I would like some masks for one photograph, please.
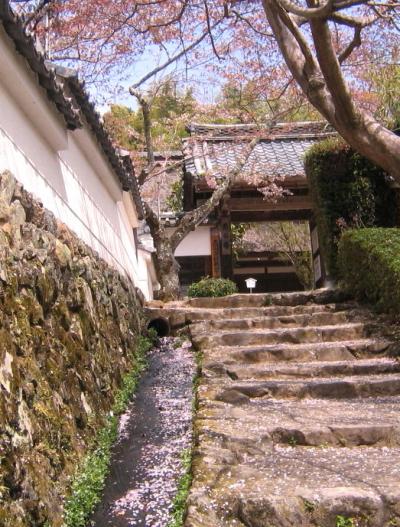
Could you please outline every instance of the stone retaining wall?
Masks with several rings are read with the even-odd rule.
[[[18,184],[10,172],[3,172],[0,182],[0,524],[9,527],[47,526],[58,527],[62,526],[62,502],[70,480],[87,447],[111,406],[114,394],[124,373],[131,367],[142,314],[139,294],[130,282],[103,261]]]

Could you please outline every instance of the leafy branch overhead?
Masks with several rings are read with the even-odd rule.
[[[79,67],[86,78],[103,85],[127,74],[131,77],[131,92],[146,89],[151,81],[159,81],[160,75],[171,74],[197,87],[210,85],[215,79],[232,80],[241,85],[248,81],[258,84],[268,95],[265,100],[272,101],[291,88],[294,82],[307,100],[344,138],[351,146],[400,180],[400,139],[370,116],[372,76],[367,72],[372,68],[384,69],[388,64],[397,64],[396,55],[399,45],[399,15],[400,3],[396,0],[303,0],[296,2],[289,0],[241,0],[233,2],[222,0],[179,0],[175,2],[160,0],[138,3],[131,0],[49,1],[42,7],[34,0],[14,3],[25,14],[27,28],[43,39],[47,53],[52,60]],[[149,63],[148,71],[135,79],[135,63],[148,61],[149,53],[158,60]]]

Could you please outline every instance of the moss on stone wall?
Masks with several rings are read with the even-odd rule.
[[[123,376],[134,367],[135,347],[141,324],[141,306],[137,292],[130,282],[109,266],[17,184],[10,173],[4,172],[0,180],[0,457],[0,525],[7,527],[62,526],[62,501],[78,462],[82,458],[97,430],[104,424]]]

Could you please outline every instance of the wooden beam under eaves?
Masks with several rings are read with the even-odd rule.
[[[312,210],[312,204],[310,196],[306,195],[305,196],[299,195],[301,196],[292,195],[294,196],[286,196],[278,200],[278,203],[271,203],[261,198],[229,198],[228,205],[231,211],[231,212],[238,211],[285,211]]]

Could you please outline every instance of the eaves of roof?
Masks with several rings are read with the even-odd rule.
[[[192,138],[220,140],[238,140],[247,138],[258,134],[260,138],[273,140],[283,138],[319,138],[336,133],[332,126],[325,121],[303,121],[301,122],[275,122],[263,124],[254,123],[246,124],[213,124],[191,123],[187,126],[187,130],[190,134]]]
[[[68,129],[73,130],[82,126],[79,113],[74,107],[73,104],[65,94],[63,88],[58,82],[55,72],[49,70],[46,66],[44,57],[36,48],[35,43],[33,38],[25,33],[22,22],[16,14],[12,11],[8,0],[0,0],[0,19],[5,31],[12,41],[17,51],[27,62],[30,68],[37,76],[39,85],[43,87],[50,102],[54,104],[63,117]]]
[[[82,117],[84,117],[98,141],[112,168],[116,174],[123,190],[131,192],[136,206],[139,219],[144,219],[144,209],[137,180],[134,174],[134,169],[131,159],[124,156],[119,155],[102,123],[99,115],[90,101],[89,96],[74,71],[67,68],[55,66],[46,60],[44,56],[37,50],[34,39],[25,33],[22,22],[12,10],[8,0],[0,0],[0,19],[5,31],[12,41],[18,53],[26,60],[29,67],[37,77],[39,85],[45,89],[47,97],[56,107],[58,112],[63,116],[67,129],[72,130],[83,127]],[[68,94],[66,88],[69,88],[70,94]],[[60,76],[63,80],[59,81]]]

